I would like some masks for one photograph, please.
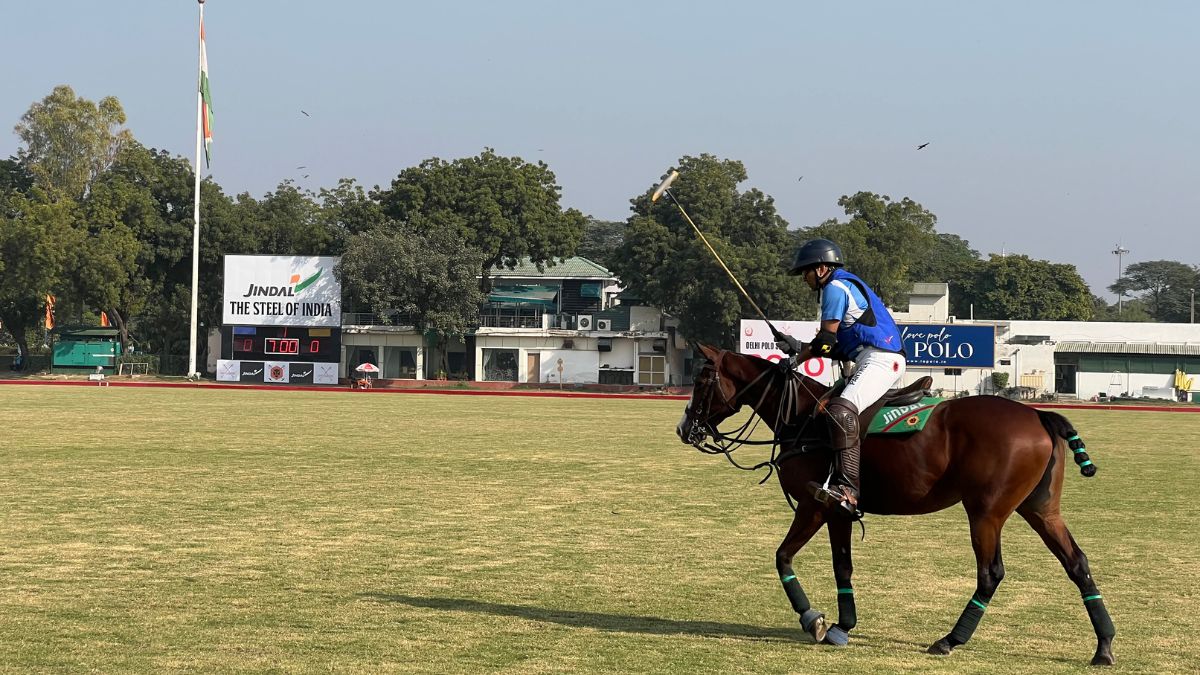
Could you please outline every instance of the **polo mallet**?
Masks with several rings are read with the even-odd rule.
[[[703,233],[692,220],[686,211],[671,192],[669,188],[679,175],[678,170],[673,170],[651,195],[651,202],[655,203],[664,193],[671,200],[721,266],[738,289],[758,314],[768,325],[774,336],[778,339],[783,335],[771,322],[745,289],[720,256],[711,245]]]

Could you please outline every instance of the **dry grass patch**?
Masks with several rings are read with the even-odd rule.
[[[286,392],[4,387],[0,394],[7,430],[0,443],[0,668],[8,672],[101,670],[105,671],[618,672],[1083,672],[1095,642],[1076,589],[1023,520],[1010,521],[1003,543],[1008,574],[973,641],[947,659],[925,656],[923,648],[948,631],[974,588],[974,564],[961,508],[922,518],[868,518],[868,535],[855,555],[860,622],[847,649],[807,645],[774,575],[773,554],[791,516],[776,486],[680,445],[673,435],[680,402]],[[1092,566],[1118,629],[1116,651],[1121,672],[1195,672],[1200,664],[1198,594],[1188,583],[1200,560],[1198,491],[1200,416],[1119,412],[1070,412],[1101,469],[1096,479],[1068,476],[1064,513]],[[827,543],[820,533],[795,565],[816,605],[833,614],[836,603]]]

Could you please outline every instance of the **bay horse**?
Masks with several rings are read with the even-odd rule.
[[[977,588],[951,631],[928,647],[929,654],[946,655],[971,638],[1004,575],[1000,541],[1001,529],[1014,511],[1025,519],[1063,566],[1080,591],[1098,641],[1092,665],[1113,665],[1112,641],[1116,632],[1084,556],[1059,514],[1066,455],[1073,453],[1085,477],[1096,473],[1079,437],[1064,416],[995,396],[974,396],[944,401],[935,408],[921,432],[866,437],[862,443],[860,509],[866,513],[885,515],[930,514],[961,502],[967,514],[977,567]],[[827,420],[819,416],[831,388],[772,361],[700,345],[706,361],[695,378],[693,392],[676,431],[683,442],[703,449],[707,438],[731,440],[716,427],[748,404],[774,432],[779,446],[770,463],[795,510],[794,520],[775,554],[775,564],[784,590],[804,629],[817,641],[844,645],[857,621],[852,582],[851,519],[832,513],[814,499],[806,487],[811,480],[820,483],[829,475],[831,458]],[[791,565],[795,555],[823,526],[827,523],[838,595],[838,623],[830,625],[821,613],[813,609]],[[860,428],[867,429],[870,419],[864,418]]]

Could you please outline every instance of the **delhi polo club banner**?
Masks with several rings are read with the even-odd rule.
[[[341,325],[341,285],[333,273],[339,257],[325,256],[226,255],[225,260],[223,307],[223,324],[228,325],[255,326],[322,326],[337,327]]]
[[[776,347],[775,340],[765,320],[742,319],[740,323],[739,346],[739,353],[755,356],[775,362],[782,359],[786,356]],[[839,368],[835,368],[832,360],[821,358],[813,358],[797,367],[802,373],[827,385],[832,385],[841,374]],[[818,331],[819,325],[818,321],[773,321],[772,323],[782,332],[804,342],[811,341]]]

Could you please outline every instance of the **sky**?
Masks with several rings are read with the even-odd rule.
[[[347,176],[370,188],[429,157],[451,159],[478,154],[483,148],[548,164],[562,188],[562,204],[606,221],[627,219],[630,199],[651,187],[681,156],[708,153],[745,163],[749,178],[741,189],[757,188],[774,198],[779,214],[795,229],[844,215],[837,198],[863,190],[919,202],[938,217],[938,231],[958,234],[983,253],[1017,253],[1076,265],[1095,293],[1104,294],[1117,275],[1116,244],[1129,249],[1123,264],[1164,258],[1200,265],[1200,3],[1187,1],[916,2],[541,1],[207,0],[205,20],[214,112],[213,177],[228,194],[265,195],[286,178],[314,191]],[[128,115],[127,126],[143,144],[195,158],[198,4],[192,0],[6,2],[0,37],[5,72],[0,93],[0,125],[14,126],[30,105],[63,83],[90,100],[116,95]],[[16,134],[0,132],[0,156],[13,155],[20,145]]]

